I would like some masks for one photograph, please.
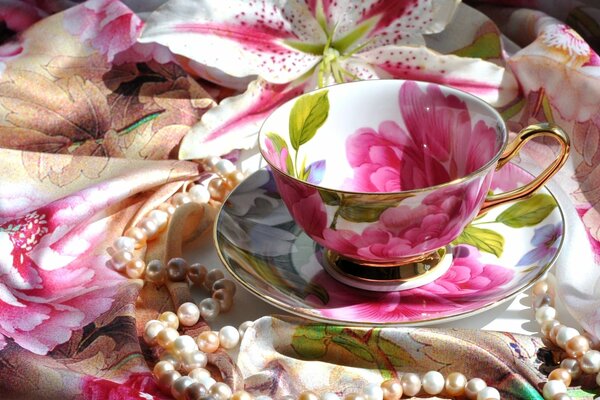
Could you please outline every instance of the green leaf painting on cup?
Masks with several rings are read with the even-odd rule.
[[[480,228],[472,225],[468,225],[454,242],[456,244],[466,244],[471,245],[482,251],[493,254],[500,258],[504,250],[504,245],[505,241],[503,236],[499,233],[490,229]]]
[[[551,196],[547,194],[537,194],[528,199],[515,203],[496,217],[495,221],[504,224],[513,228],[518,228],[535,226],[544,220],[557,206],[555,199]]]

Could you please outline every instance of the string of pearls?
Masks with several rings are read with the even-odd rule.
[[[170,219],[178,207],[189,202],[195,202],[201,204],[208,204],[221,203],[226,197],[228,193],[244,179],[244,175],[236,169],[234,164],[229,160],[218,157],[212,157],[205,160],[202,164],[206,172],[212,173],[209,178],[198,184],[185,185],[182,191],[174,194],[171,198],[146,214],[137,225],[126,230],[123,235],[115,240],[112,247],[108,249],[111,259],[109,263],[113,269],[131,278],[146,278],[151,281],[160,282],[164,279],[159,264],[147,265],[142,258],[148,242],[156,239],[167,227]]]
[[[596,374],[596,383],[600,386],[600,351],[591,348],[598,348],[600,344],[597,340],[587,333],[582,334],[574,328],[561,324],[556,318],[557,313],[554,307],[555,299],[555,278],[551,275],[545,280],[540,281],[534,285],[532,290],[533,300],[533,306],[536,321],[540,324],[540,330],[544,338],[562,350],[566,356],[561,362],[559,367],[553,370],[548,377],[548,382],[544,385],[543,392],[544,400],[569,400],[572,398],[567,393],[567,389],[571,383],[583,374]]]

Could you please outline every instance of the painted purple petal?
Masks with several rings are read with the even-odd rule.
[[[549,224],[539,228],[535,228],[534,235],[531,241],[531,244],[537,247],[539,246],[543,246],[547,247],[553,243],[557,237],[561,235],[562,231],[560,226],[556,226]],[[548,242],[552,240],[552,243],[548,243]]]
[[[307,182],[315,184],[319,184],[323,180],[324,174],[326,170],[326,160],[320,160],[310,164],[307,169],[310,172],[306,180]]]
[[[158,42],[170,48],[174,53],[183,55],[202,64],[217,68],[230,75],[237,77],[258,75],[273,83],[287,83],[308,72],[320,60],[322,56],[303,52],[312,46],[321,47],[327,42],[325,34],[304,3],[293,1],[282,2],[271,0],[229,0],[225,2],[202,0],[192,2],[188,0],[171,0],[152,14],[144,27],[140,41],[145,42]]]
[[[538,247],[532,250],[527,253],[518,261],[517,266],[526,266],[531,265],[537,262],[546,258],[550,254],[554,253],[555,249],[545,247],[541,246],[543,247]]]

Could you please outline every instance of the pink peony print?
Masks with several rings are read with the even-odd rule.
[[[478,250],[472,246],[460,245],[455,248],[453,264],[445,275],[433,282],[422,287],[400,292],[380,293],[376,292],[337,290],[336,285],[342,285],[324,272],[316,277],[314,282],[326,288],[331,298],[326,307],[319,307],[325,317],[342,320],[358,320],[384,323],[395,321],[408,321],[417,316],[421,319],[434,319],[459,312],[468,312],[490,304],[497,300],[500,288],[512,280],[514,272],[504,267],[484,262]]]
[[[149,399],[162,400],[171,399],[171,396],[165,396],[160,390],[153,376],[149,373],[133,373],[125,382],[119,383],[100,378],[86,377],[83,381],[82,395],[85,400],[105,400],[109,399],[130,400]]]

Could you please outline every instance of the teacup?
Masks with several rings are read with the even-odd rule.
[[[569,138],[559,127],[551,124],[532,125],[524,129],[509,143],[506,125],[498,112],[479,98],[461,91],[433,83],[397,80],[375,80],[341,84],[317,90],[286,102],[271,113],[261,128],[259,136],[260,151],[272,170],[280,194],[295,221],[311,238],[329,251],[330,255],[349,261],[359,268],[401,266],[438,254],[457,238],[471,221],[494,206],[531,195],[558,171],[568,158]],[[515,190],[499,194],[488,194],[494,172],[510,161],[528,140],[541,136],[553,137],[560,145],[560,152],[556,160],[531,182]]]

